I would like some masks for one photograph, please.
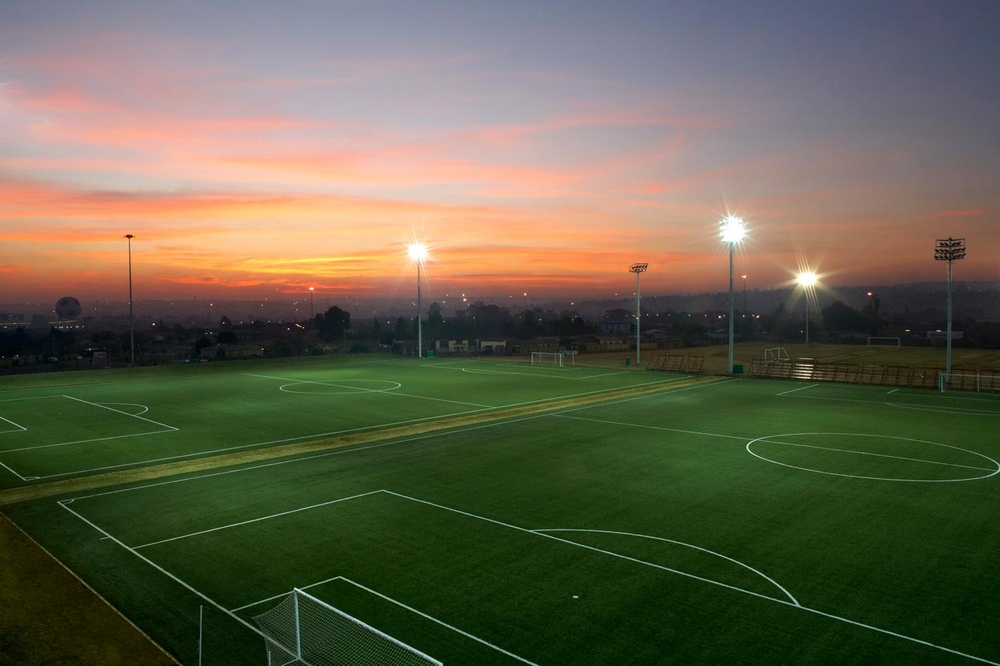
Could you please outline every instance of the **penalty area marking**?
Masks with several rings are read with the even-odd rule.
[[[930,441],[896,436],[859,433],[814,433],[791,433],[771,435],[751,439],[746,446],[747,452],[760,459],[770,463],[798,470],[841,477],[869,480],[920,483],[939,483],[971,481],[985,479],[1000,473],[1000,462],[983,454],[959,447]],[[865,456],[919,463],[927,465],[940,466],[985,472],[977,476],[934,479],[930,478],[880,477],[844,473],[789,464],[763,455],[753,450],[753,444],[775,444],[775,445],[857,456]],[[993,467],[981,467],[964,464],[894,455],[872,451],[851,450],[781,440],[798,437],[828,437],[830,436],[893,440],[940,447],[962,452],[988,461]]]

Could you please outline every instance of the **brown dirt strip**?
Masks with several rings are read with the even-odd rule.
[[[216,469],[335,449],[346,446],[379,442],[533,415],[612,400],[670,391],[703,383],[719,381],[717,377],[698,376],[681,380],[618,390],[576,398],[510,408],[367,432],[203,457],[192,460],[173,462],[44,483],[0,491],[0,506],[61,495],[95,490],[118,485]]]
[[[178,663],[82,581],[0,513],[0,550],[9,560],[9,565],[0,568],[0,663],[5,663],[4,654],[19,663],[72,663],[114,666],[133,664],[167,665]],[[353,444],[384,441],[453,428],[458,428],[601,402],[687,387],[714,380],[705,376],[665,383],[574,399],[491,412],[378,431],[205,458],[47,483],[0,492],[0,505],[32,500],[134,482],[332,449]],[[52,608],[62,609],[54,616]]]

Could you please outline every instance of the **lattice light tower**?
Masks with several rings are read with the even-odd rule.
[[[947,310],[946,353],[946,373],[950,375],[952,367],[952,265],[954,261],[966,258],[966,249],[965,238],[950,238],[944,239],[938,239],[936,243],[934,257],[938,261],[947,261],[948,265],[947,278]]]
[[[636,263],[630,266],[629,271],[636,274],[636,365],[638,366],[641,360],[640,341],[640,327],[641,309],[640,286],[640,274],[647,271],[648,263]]]

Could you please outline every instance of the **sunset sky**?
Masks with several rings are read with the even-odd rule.
[[[1000,4],[997,0],[675,1],[285,1],[5,0],[0,6],[0,302],[127,297],[127,233],[131,233],[136,298],[293,298],[313,287],[324,296],[400,297],[414,290],[415,272],[405,248],[414,238],[430,245],[425,292],[430,298],[463,292],[476,300],[524,293],[586,299],[634,290],[629,264],[648,261],[642,293],[723,291],[728,288],[728,253],[719,240],[719,220],[731,213],[744,217],[750,236],[737,251],[735,270],[754,288],[780,287],[805,265],[834,285],[880,285],[945,279],[946,267],[932,258],[936,238],[966,237],[969,257],[955,266],[955,280],[1000,280]]]

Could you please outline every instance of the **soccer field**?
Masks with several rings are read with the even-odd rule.
[[[253,618],[277,606],[296,587],[445,664],[778,663],[1000,663],[1000,537],[1000,444],[995,435],[1000,406],[997,396],[827,384],[823,385],[476,360],[402,360],[365,363],[236,364],[236,371],[196,369],[85,384],[18,387],[0,393],[0,459],[13,492],[45,481],[107,479],[85,490],[4,506],[4,512],[184,664],[198,664],[199,638],[205,664],[266,664],[265,643]],[[203,466],[114,486],[107,472],[145,468],[199,460]],[[261,455],[233,466],[225,456],[245,452]]]

